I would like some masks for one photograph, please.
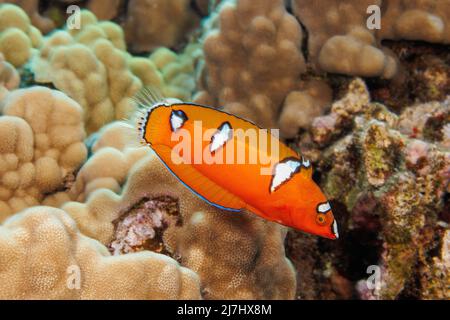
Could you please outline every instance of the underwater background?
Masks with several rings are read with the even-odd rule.
[[[450,299],[450,207],[448,199],[450,172],[450,0],[79,0],[0,0],[0,223],[0,299]],[[216,208],[200,200],[174,178],[148,148],[130,141],[131,119],[135,106],[131,98],[144,87],[157,88],[165,96],[217,107],[267,128],[279,128],[284,142],[313,162],[314,178],[329,199],[339,226],[340,239],[333,241],[302,233],[264,220],[251,213],[231,213]],[[381,25],[376,26],[378,7]]]

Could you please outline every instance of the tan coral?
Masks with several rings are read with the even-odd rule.
[[[133,73],[140,78],[144,86],[158,88],[165,97],[177,98],[183,101],[190,101],[196,88],[196,82],[195,71],[202,54],[199,44],[193,43],[188,45],[178,54],[167,48],[158,48],[148,58],[138,57],[132,57],[129,61],[130,68]]]
[[[100,243],[80,233],[74,221],[62,210],[48,207],[33,207],[8,219],[0,228],[0,260],[3,266],[0,272],[1,299],[200,299],[200,294],[198,277],[194,272],[182,267],[174,260],[166,256],[146,251],[122,256],[111,256],[106,248]]]
[[[180,43],[186,36],[189,30],[198,24],[198,18],[190,8],[190,0],[132,0],[128,2],[127,18],[124,25],[127,41],[133,51],[138,52],[148,52],[158,47],[172,47]]]
[[[61,92],[41,87],[16,90],[7,95],[0,105],[3,115],[0,119],[0,129],[2,138],[0,142],[0,220],[4,220],[8,216],[25,208],[38,204],[44,200],[45,196],[64,187],[64,179],[78,168],[85,160],[87,153],[83,141],[85,135],[82,120],[82,111],[79,105]]]
[[[307,0],[292,0],[293,10],[308,31],[308,45],[309,57],[318,69],[328,72],[369,77],[381,76],[385,78],[392,78],[397,72],[397,63],[393,56],[379,45],[376,36],[375,30],[369,30],[366,25],[368,17],[367,10],[369,6],[376,5],[381,6],[383,0],[367,0],[361,1],[343,0],[321,0],[312,2]]]
[[[9,4],[0,4],[0,53],[3,53],[6,60],[16,67],[24,65],[30,58],[34,49],[39,47],[42,42],[42,36],[39,30],[33,26],[31,24],[30,20],[24,11],[20,7]]]
[[[100,39],[105,39],[112,43],[116,48],[121,50],[125,50],[126,48],[123,31],[121,27],[113,22],[107,21],[99,21],[95,14],[87,10],[81,10],[80,15],[80,22],[81,28],[75,28],[67,31],[74,37],[75,41],[87,45],[92,45],[96,41]]]
[[[21,7],[26,13],[29,16],[34,27],[38,28],[44,34],[49,32],[55,28],[54,22],[49,18],[44,16],[39,13],[39,4],[40,0],[0,0],[0,3],[11,3]]]
[[[107,1],[103,0],[90,0],[87,5],[87,9],[94,13],[100,20],[111,20],[117,16],[119,12],[120,7],[122,4],[123,0],[111,0]]]
[[[114,247],[119,242],[116,227],[118,221],[135,213],[135,208],[143,202],[156,201],[163,196],[173,199],[178,203],[178,209],[175,216],[164,213],[167,225],[163,226],[162,251],[180,260],[182,265],[188,267],[200,275],[204,298],[234,298],[275,299],[292,298],[295,290],[295,276],[290,263],[285,257],[283,243],[286,230],[281,226],[263,220],[249,213],[235,214],[217,209],[203,202],[184,187],[176,178],[172,176],[148,147],[126,147],[122,150],[123,144],[115,138],[125,134],[126,126],[113,122],[104,132],[94,147],[95,153],[81,170],[74,187],[82,202],[66,202],[62,208],[72,216],[77,223],[82,233],[99,240],[109,246],[114,239]],[[149,214],[162,214],[151,211]],[[229,249],[239,247],[239,250]],[[143,228],[139,225],[135,228]]]
[[[122,50],[124,47],[123,36],[119,27],[112,23],[106,22],[97,23],[96,16],[84,10],[81,17],[85,27],[80,30],[68,32],[64,31],[58,31],[48,37],[39,55],[33,60],[32,67],[37,83],[51,83],[58,89],[64,92],[81,104],[85,112],[85,126],[88,133],[96,131],[105,124],[117,119],[122,119],[130,117],[133,106],[130,99],[141,87],[141,81],[131,73],[128,67],[128,54]]]
[[[260,1],[241,0],[237,1],[225,1],[219,9],[219,29],[208,32],[204,42],[205,64],[202,80],[204,91],[200,93],[197,101],[218,106],[224,106],[226,110],[234,114],[253,120],[262,127],[274,127],[285,96],[294,89],[301,73],[305,71],[304,59],[301,51],[302,35],[301,27],[294,17],[287,12],[282,0],[273,1],[269,0]]]
[[[450,43],[450,3],[447,1],[423,0],[383,0],[384,11],[382,18],[382,26],[378,36],[381,39],[389,39],[398,40],[402,39],[409,40],[419,40],[436,43]]]
[[[309,129],[314,118],[322,115],[326,107],[328,107],[332,99],[332,90],[325,82],[318,80],[312,80],[306,84],[303,90],[295,91],[291,91],[287,96],[284,103],[282,111],[280,115],[279,124],[282,137],[287,138],[293,138],[299,131],[299,129]]]
[[[18,87],[20,82],[20,78],[18,73],[16,69],[9,63],[5,61],[3,56],[0,52],[0,101],[6,96],[9,91],[14,89]]]

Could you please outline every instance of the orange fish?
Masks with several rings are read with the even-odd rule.
[[[216,109],[200,105],[170,100],[159,100],[153,96],[148,99],[136,99],[143,108],[138,127],[142,142],[150,146],[166,166],[185,186],[202,199],[212,205],[233,212],[247,210],[268,220],[309,233],[332,239],[338,239],[337,225],[329,203],[324,195],[312,179],[312,170],[310,162],[299,155],[283,143],[268,130],[262,129],[250,122]]]

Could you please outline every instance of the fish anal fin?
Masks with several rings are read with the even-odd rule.
[[[168,146],[158,144],[160,145],[153,145],[152,148],[165,164],[166,166],[178,179],[182,183],[195,194],[203,200],[212,205],[225,210],[238,212],[245,208],[246,206],[245,202],[230,192],[214,182],[200,172],[191,164],[182,163],[182,158],[177,154]]]

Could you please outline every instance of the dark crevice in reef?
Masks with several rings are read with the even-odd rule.
[[[292,1],[286,0],[284,2],[286,11],[294,17],[299,24],[302,30],[302,36],[303,34],[301,48],[306,63],[309,59],[308,45],[309,37],[309,33],[306,27],[298,17],[294,14],[293,9],[291,2]]]
[[[179,212],[179,205],[177,200],[171,197],[165,196],[151,198],[144,197],[132,207],[127,210],[117,219],[113,221],[114,227],[114,236],[111,242],[109,243],[108,248],[112,254],[123,254],[145,250],[149,250],[176,258],[169,248],[167,248],[163,240],[164,233],[171,225],[179,226],[183,224]]]
[[[128,12],[129,4],[129,0],[122,0],[121,2],[120,0],[118,11],[117,9],[118,15],[111,20],[109,20],[121,25],[123,25],[127,16]]]
[[[406,107],[416,103],[435,101],[443,101],[450,92],[450,46],[437,44],[433,44],[417,41],[390,41],[386,40],[381,43],[389,49],[398,57],[400,64],[400,72],[393,80],[385,80],[377,78],[367,78],[366,82],[372,95],[373,101],[379,102],[385,104],[394,112],[400,112]]]
[[[444,207],[443,211],[439,214],[439,219],[447,223],[450,223],[450,195],[447,191],[443,197],[444,201]]]
[[[418,300],[422,299],[422,293],[424,289],[424,284],[426,285],[430,280],[426,275],[430,273],[429,266],[433,266],[433,259],[440,256],[443,244],[443,229],[438,230],[438,233],[430,227],[430,239],[421,239],[424,241],[428,240],[429,244],[427,250],[423,253],[423,257],[418,259],[418,262],[414,266],[411,276],[405,284],[403,289],[398,295],[397,299],[402,300]],[[419,257],[422,254],[418,252]]]
[[[297,278],[298,282],[297,299],[357,299],[358,295],[355,290],[356,284],[359,280],[368,278],[367,267],[371,265],[378,265],[382,249],[382,241],[379,237],[381,226],[379,208],[372,206],[375,202],[362,198],[355,211],[359,212],[358,216],[347,211],[346,206],[338,201],[332,201],[332,205],[339,227],[340,237],[338,241],[332,241],[309,235],[293,230],[289,231],[286,240],[286,254],[298,271]],[[354,223],[349,229],[349,220]]]

